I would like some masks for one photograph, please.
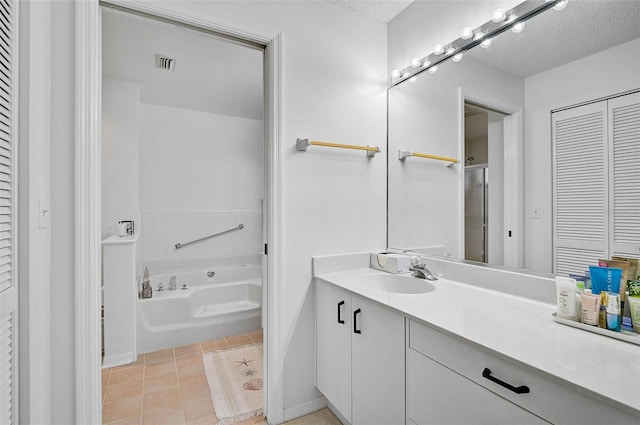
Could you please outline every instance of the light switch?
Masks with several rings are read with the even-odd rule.
[[[49,219],[50,213],[48,208],[45,204],[40,198],[38,201],[38,228],[40,229],[44,229],[49,227]]]
[[[538,206],[532,206],[530,210],[530,217],[536,219],[540,219],[541,217],[541,208]]]

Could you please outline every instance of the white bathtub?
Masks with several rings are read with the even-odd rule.
[[[254,331],[260,329],[261,299],[262,294],[261,265],[239,265],[235,266],[214,267],[170,272],[152,276],[153,297],[149,299],[137,299],[137,318],[136,341],[138,354]],[[168,284],[171,276],[176,276],[177,290],[169,291]],[[207,271],[214,271],[215,275],[211,279],[207,275]],[[160,281],[164,286],[164,291],[157,291]],[[183,283],[187,284],[187,289],[182,289]]]

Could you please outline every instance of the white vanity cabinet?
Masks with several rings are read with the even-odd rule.
[[[339,413],[353,425],[381,425],[404,424],[405,420],[405,323],[403,315],[372,301],[316,278],[316,386]]]
[[[632,413],[591,396],[587,392],[577,391],[572,387],[468,343],[414,321],[408,319],[407,375],[407,423],[420,425],[435,424],[540,424],[544,423],[569,424],[639,424],[639,418]]]

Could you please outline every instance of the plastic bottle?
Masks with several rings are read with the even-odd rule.
[[[581,294],[585,289],[585,283],[582,281],[576,281],[576,319],[579,323],[581,321],[582,311]]]
[[[577,319],[576,306],[576,280],[571,278],[558,276],[556,278],[557,300],[557,317],[575,321]]]
[[[620,313],[619,294],[611,293],[608,297],[608,302],[606,310],[606,315],[607,329],[618,332],[620,331],[621,319]]]

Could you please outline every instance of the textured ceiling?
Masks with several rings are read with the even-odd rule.
[[[380,0],[376,1],[366,0],[325,0],[328,2],[371,17],[381,22],[388,22],[413,2],[413,0]]]
[[[569,1],[565,9],[560,11],[550,10],[528,21],[523,31],[516,35],[509,30],[496,38],[489,49],[475,48],[465,56],[498,68],[505,72],[522,77],[531,76],[640,37],[640,0],[584,0],[582,1]]]

